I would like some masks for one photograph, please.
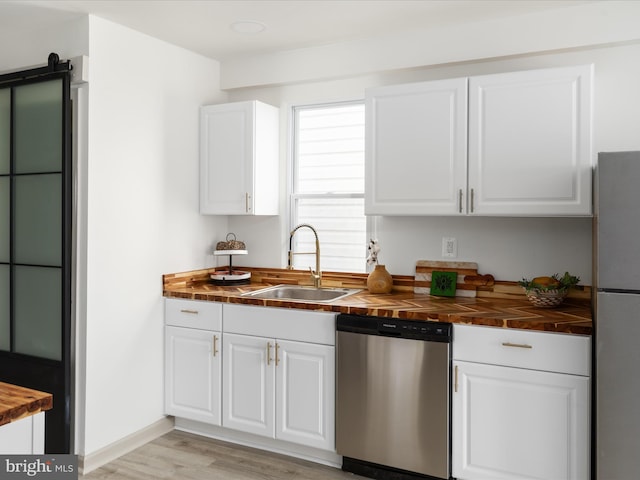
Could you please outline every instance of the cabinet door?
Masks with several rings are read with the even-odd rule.
[[[206,106],[201,108],[201,131],[200,214],[245,214],[250,213],[249,209],[252,192],[254,137],[253,133],[254,119],[253,102],[239,102],[227,104]]]
[[[217,425],[221,425],[221,333],[217,332],[170,326],[165,326],[166,351],[165,356],[165,409],[168,414]]]
[[[335,348],[331,346],[277,340],[276,369],[276,391],[277,419],[276,438],[331,451],[335,451]]]
[[[44,454],[45,412],[40,413],[23,418],[0,426],[0,451],[4,455],[40,455]]]
[[[580,66],[471,77],[469,83],[469,211],[474,214],[535,215],[591,215],[591,176],[593,163],[591,145],[591,100],[592,66]]]
[[[276,215],[278,211],[279,156],[279,112],[277,108],[257,101],[249,101],[200,107],[200,214],[246,215]]]
[[[275,397],[275,374],[274,370],[275,360],[275,340],[266,338],[224,333],[223,339],[224,365],[224,374],[223,387],[224,391],[223,412],[223,426],[259,435],[267,436],[273,438],[275,434]]]
[[[588,377],[454,361],[452,454],[453,476],[460,480],[519,480],[526,479],[549,480],[581,480],[589,478],[590,447],[589,408],[589,381]]]
[[[455,79],[369,89],[366,94],[365,214],[393,215],[456,214],[465,212],[467,164],[467,78]]]

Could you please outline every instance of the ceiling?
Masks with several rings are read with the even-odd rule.
[[[88,14],[92,14],[221,61],[279,51],[310,47],[444,26],[449,24],[480,21],[501,17],[514,16],[594,2],[587,0],[376,0],[0,0],[0,30],[4,33],[19,32],[23,34],[35,31],[40,28]],[[260,22],[266,29],[260,33],[239,33],[230,27],[237,21]]]

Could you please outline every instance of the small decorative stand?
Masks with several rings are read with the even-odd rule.
[[[217,270],[209,275],[212,281],[215,285],[238,285],[250,283],[251,273],[249,272],[233,269],[232,259],[234,255],[244,255],[248,254],[244,242],[236,241],[234,233],[229,233],[226,238],[227,242],[218,242],[216,249],[213,253],[215,257],[223,255],[229,256],[229,262],[228,269],[222,270]],[[230,235],[233,235],[233,240],[229,239]]]

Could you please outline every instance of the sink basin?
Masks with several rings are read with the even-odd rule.
[[[243,296],[247,296],[266,299],[277,299],[303,301],[322,303],[328,303],[345,297],[361,291],[360,289],[340,288],[319,288],[302,286],[288,285],[278,285],[273,287],[269,287],[255,291],[243,294]]]

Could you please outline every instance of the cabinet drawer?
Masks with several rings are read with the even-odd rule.
[[[311,312],[295,309],[262,307],[228,304],[224,304],[224,332],[273,338],[329,345],[335,345],[335,314],[322,312]]]
[[[591,338],[586,336],[478,326],[454,325],[453,350],[453,358],[457,360],[530,369],[586,376],[590,376],[591,364]]]
[[[171,299],[167,298],[165,301],[165,324],[169,325],[208,330],[215,330],[220,331],[222,328],[222,305],[218,303],[204,301]]]

